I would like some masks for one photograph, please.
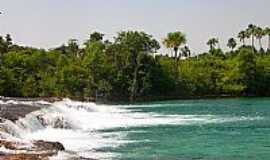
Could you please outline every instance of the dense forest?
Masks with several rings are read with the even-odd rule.
[[[164,37],[161,44],[149,34],[137,31],[125,31],[121,32],[111,41],[104,39],[103,33],[93,32],[84,44],[78,44],[77,39],[71,39],[65,44],[56,48],[47,50],[21,46],[14,44],[10,35],[4,37],[0,37],[0,95],[12,97],[63,97],[80,98],[94,100],[126,101],[162,99],[192,98],[218,96],[270,96],[270,28],[262,28],[251,24],[244,30],[239,33],[237,37],[228,39],[228,46],[231,51],[225,52],[219,48],[219,42],[218,38],[212,38],[204,44],[209,45],[209,52],[201,54],[192,54],[187,44],[187,36],[182,32],[173,32]],[[168,53],[156,54],[160,48],[162,44],[171,51]],[[268,41],[268,46],[263,46],[262,41],[266,37]]]

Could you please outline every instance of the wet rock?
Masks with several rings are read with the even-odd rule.
[[[44,115],[40,114],[42,115],[37,115],[36,117],[43,126],[49,126],[54,128],[67,129],[71,129],[71,125],[66,121],[64,117],[60,115],[56,116],[53,117],[53,116]]]
[[[44,105],[34,104],[29,104],[15,103],[11,102],[9,103],[0,103],[0,156],[0,160],[47,160],[52,156],[56,155],[60,151],[65,150],[64,146],[58,142],[36,141],[28,142],[22,141],[16,138],[11,140],[8,136],[14,136],[11,127],[14,121],[15,122],[21,118],[23,118],[30,113],[38,110]],[[55,121],[57,127],[64,127],[63,121],[64,120],[60,119]],[[45,125],[47,123],[45,118],[44,120],[42,116],[37,118]],[[11,100],[15,99],[8,99],[4,98],[4,99],[0,97],[0,100],[3,100],[5,102]],[[5,137],[5,134],[10,135]],[[17,101],[17,99],[14,100]]]
[[[43,157],[42,155],[30,154],[15,154],[13,155],[5,155],[1,156],[0,154],[0,160],[49,160],[49,158],[47,157]]]
[[[65,128],[65,124],[64,119],[63,117],[58,117],[54,122],[53,127],[56,128]]]
[[[40,100],[45,101],[53,103],[54,102],[63,100],[63,98],[59,97],[45,97],[35,98],[31,98],[15,97],[1,97],[0,95],[0,100],[5,101],[23,101],[27,102],[31,101],[31,102],[40,101],[42,101]]]
[[[8,133],[7,132],[7,130],[4,124],[6,120],[0,117],[0,132]]]
[[[36,117],[38,120],[42,125],[43,126],[48,126],[48,124],[45,118],[44,119],[44,115],[37,115]]]
[[[33,141],[32,143],[33,147],[29,148],[28,150],[39,152],[44,151],[61,151],[65,150],[64,146],[61,143],[57,142],[49,142],[41,140],[37,141]],[[4,140],[0,140],[0,147],[5,147],[6,149],[15,150],[26,150],[26,148],[22,148],[19,146],[25,146],[27,145],[22,142]]]
[[[36,141],[33,143],[35,146],[37,150],[44,151],[48,150],[53,151],[62,151],[66,149],[64,147],[61,143],[57,142],[48,142],[40,140],[41,141]]]
[[[6,149],[15,150],[16,148],[16,144],[13,142],[8,141],[4,140],[0,140],[0,145],[1,147],[5,147]]]
[[[28,114],[32,112],[36,111],[40,109],[40,106],[25,105],[21,104],[0,104],[0,117],[4,119],[7,119],[14,122],[18,120],[19,118],[23,118],[24,117]]]
[[[22,142],[17,142],[5,140],[0,140],[0,147],[3,147],[9,151],[9,152],[4,153],[6,152],[1,153],[0,151],[0,160],[48,160],[48,156],[49,157],[56,155],[59,151],[64,151],[65,149],[63,145],[61,143],[57,142],[36,141],[33,141],[31,147],[28,147],[26,146],[30,144],[25,144]]]

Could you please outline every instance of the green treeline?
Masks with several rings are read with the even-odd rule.
[[[152,36],[143,32],[133,31],[120,32],[112,41],[105,40],[103,34],[96,32],[92,33],[89,38],[83,45],[79,45],[76,39],[69,40],[67,44],[53,49],[47,50],[21,46],[13,44],[10,34],[5,37],[0,37],[0,95],[12,97],[59,97],[88,98],[95,100],[96,97],[101,99],[114,101],[123,100],[142,100],[201,97],[212,96],[270,96],[270,28],[263,29],[254,25],[249,25],[247,29],[237,34],[241,44],[237,44],[236,38],[230,38],[228,41],[229,52],[225,52],[218,47],[219,40],[216,38],[212,38],[205,44],[209,46],[209,52],[194,56],[186,45],[187,39],[184,33],[180,32],[174,32],[170,33],[162,40],[162,44],[172,51],[168,54],[156,54],[161,46]],[[265,37],[269,39],[268,46],[264,47],[261,40]],[[245,42],[250,39],[251,44]]]

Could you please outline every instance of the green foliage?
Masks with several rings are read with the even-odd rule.
[[[241,76],[241,80],[245,85],[246,86],[245,93],[248,94],[254,94],[255,90],[256,90],[255,86],[256,82],[255,80],[256,74],[256,59],[255,54],[251,51],[247,49],[241,49],[238,58],[239,66],[239,70],[242,75]]]
[[[235,39],[234,38],[230,38],[228,41],[227,46],[232,49],[233,52],[234,48],[237,46],[237,43]]]
[[[181,55],[178,53],[180,46],[186,44],[187,41],[186,38],[185,34],[181,33],[183,32],[178,31],[176,32],[172,32],[167,34],[167,37],[163,40],[163,44],[168,48],[173,49],[175,53],[174,57],[176,58]]]
[[[212,38],[208,40],[206,44],[210,47],[210,51],[214,50],[215,48],[219,42],[220,41],[216,38]]]
[[[51,50],[45,50],[19,46],[13,43],[10,35],[0,39],[0,95],[6,96],[25,97],[51,97],[55,96],[66,97],[85,97],[93,99],[118,100],[140,100],[167,98],[187,98],[195,96],[243,96],[247,95],[266,96],[270,96],[270,51],[256,51],[254,47],[244,45],[236,49],[236,40],[232,38],[228,41],[228,45],[233,51],[227,53],[216,47],[218,42],[216,38],[209,40],[210,52],[192,58],[190,49],[186,46],[180,47],[186,43],[186,36],[181,32],[177,32],[169,33],[164,41],[165,46],[176,51],[177,60],[173,57],[159,55],[153,56],[160,47],[159,43],[150,35],[143,32],[133,31],[126,32],[121,32],[115,37],[113,41],[104,40],[103,33],[93,32],[85,42],[82,48],[75,39],[69,40],[67,44]],[[252,36],[260,40],[264,34],[269,36],[269,29],[265,29],[263,35],[258,27],[250,26],[247,30],[239,33],[238,38],[244,43],[246,39]],[[178,57],[186,57],[182,60]]]

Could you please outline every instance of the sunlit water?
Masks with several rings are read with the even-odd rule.
[[[91,103],[76,102],[67,99],[63,101],[54,103],[40,102],[23,102],[33,104],[38,103],[45,104],[42,110],[35,112],[20,120],[11,128],[15,134],[17,138],[27,140],[38,140],[59,141],[64,145],[67,151],[59,154],[51,159],[63,159],[71,157],[80,157],[101,159],[126,160],[191,160],[195,159],[206,160],[226,160],[269,159],[270,155],[270,99],[262,98],[255,99],[242,99],[198,100],[173,101],[148,103],[133,105],[98,105]],[[46,124],[40,122],[37,116],[41,117]],[[61,121],[61,127],[56,125]],[[21,102],[8,102],[11,103],[23,103]]]

